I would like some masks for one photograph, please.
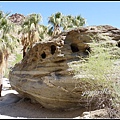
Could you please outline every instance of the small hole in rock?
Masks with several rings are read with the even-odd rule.
[[[95,30],[95,28],[91,27],[90,30]]]
[[[57,46],[53,45],[51,47],[51,54],[53,55],[55,53],[56,47]]]
[[[79,50],[77,45],[73,43],[70,45],[71,47],[72,52],[78,52]]]
[[[120,46],[120,40],[117,45],[119,48]]]
[[[41,56],[44,60],[46,57],[46,55],[44,51],[41,55]]]

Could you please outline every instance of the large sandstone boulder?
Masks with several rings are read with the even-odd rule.
[[[101,40],[101,42],[107,41],[113,43],[115,43],[117,47],[120,47],[120,30],[111,26],[107,25],[103,25],[105,26],[94,26],[82,27],[78,28],[68,31],[64,32],[53,38],[45,42],[40,42],[35,44],[32,49],[30,49],[20,63],[16,64],[11,71],[10,70],[9,77],[10,83],[13,89],[14,89],[18,92],[25,97],[31,98],[34,102],[37,102],[44,106],[44,107],[52,109],[74,109],[79,108],[86,105],[87,99],[82,96],[83,91],[85,90],[81,88],[86,85],[84,83],[79,84],[80,82],[74,79],[72,74],[70,74],[69,63],[73,61],[78,61],[80,60],[80,56],[84,57],[88,56],[88,54],[87,50],[90,51],[90,48],[88,43],[91,43],[93,38],[94,39]]]

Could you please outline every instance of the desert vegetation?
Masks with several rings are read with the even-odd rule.
[[[95,99],[97,101],[95,109],[106,108],[109,114],[109,117],[115,117],[119,118],[118,112],[120,107],[120,96],[119,89],[120,91],[119,83],[119,79],[116,79],[115,75],[116,77],[117,73],[114,71],[119,71],[120,67],[120,66],[116,66],[115,63],[120,59],[119,52],[117,52],[116,54],[116,49],[120,50],[119,49],[116,45],[117,44],[111,44],[106,42],[102,43],[98,41],[93,39],[93,41],[91,45],[90,43],[91,49],[90,53],[88,50],[89,56],[86,58],[81,58],[81,55],[80,57],[81,61],[76,62],[72,62],[68,65],[71,69],[70,74],[73,74],[75,79],[78,81],[79,81],[79,85],[77,85],[78,88],[82,86],[81,85],[85,86],[83,88],[85,92],[84,92],[82,96],[86,97],[86,98],[88,101],[88,105],[86,105],[87,109],[90,110],[91,110],[93,102]],[[111,48],[112,45],[112,50]]]

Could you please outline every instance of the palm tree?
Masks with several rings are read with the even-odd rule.
[[[48,33],[49,29],[48,30],[49,27],[48,26],[40,25],[39,26],[39,31],[40,41],[43,41],[49,39],[47,38],[51,38],[50,37]]]
[[[58,12],[56,13],[51,15],[49,18],[48,24],[52,24],[51,25],[49,28],[48,34],[52,36],[59,35],[57,34],[61,33],[61,30],[67,30],[73,28],[82,26],[86,24],[85,21],[85,19],[79,15],[78,16],[66,15],[61,14],[63,13]]]
[[[79,15],[78,16],[66,15],[68,16],[63,16],[61,23],[61,25],[63,28],[63,30],[67,30],[73,28],[83,26],[86,24],[85,19]]]
[[[7,18],[10,13],[5,13],[2,11],[0,11],[0,95],[1,97],[2,85],[2,79],[5,72],[5,71],[7,64],[8,57],[13,51],[14,53],[14,50],[17,46],[18,41],[17,40],[15,36],[14,37],[12,33],[14,30],[14,25],[10,22],[8,18]]]
[[[28,49],[32,48],[33,44],[38,41],[39,41],[39,23],[42,19],[43,18],[39,15],[41,14],[31,14],[27,16],[26,16],[25,20],[22,25],[21,27],[21,31],[20,29],[19,33],[22,33],[21,41],[23,46],[23,58],[25,56]]]
[[[77,27],[82,26],[84,26],[86,23],[85,19],[79,15],[74,17],[76,18],[73,20],[73,24]]]
[[[63,30],[68,30],[69,28],[73,28],[73,23],[74,17],[70,15],[66,15],[68,16],[63,16],[62,20],[62,24]]]
[[[58,12],[54,14],[53,14],[49,17],[48,24],[51,24],[53,26],[50,26],[48,33],[49,35],[54,36],[59,34],[60,32],[61,34],[61,29],[60,31],[62,17],[63,16],[62,13]]]

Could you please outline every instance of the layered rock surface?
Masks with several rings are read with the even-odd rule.
[[[69,63],[73,61],[79,61],[81,56],[85,58],[88,54],[87,50],[90,51],[89,43],[91,43],[93,39],[99,40],[102,42],[108,41],[109,43],[116,44],[116,47],[120,48],[120,30],[111,26],[107,25],[103,25],[105,26],[94,26],[82,27],[63,32],[57,36],[45,42],[40,42],[35,44],[32,49],[30,49],[20,63],[16,64],[11,71],[10,70],[9,77],[10,83],[12,88],[19,92],[22,95],[26,97],[31,98],[32,101],[40,103],[43,106],[47,108],[54,109],[74,109],[79,108],[85,105],[87,101],[86,98],[82,97],[82,88],[84,85],[78,83],[80,82],[74,79],[72,74],[70,74]],[[75,86],[79,85],[79,89]]]

